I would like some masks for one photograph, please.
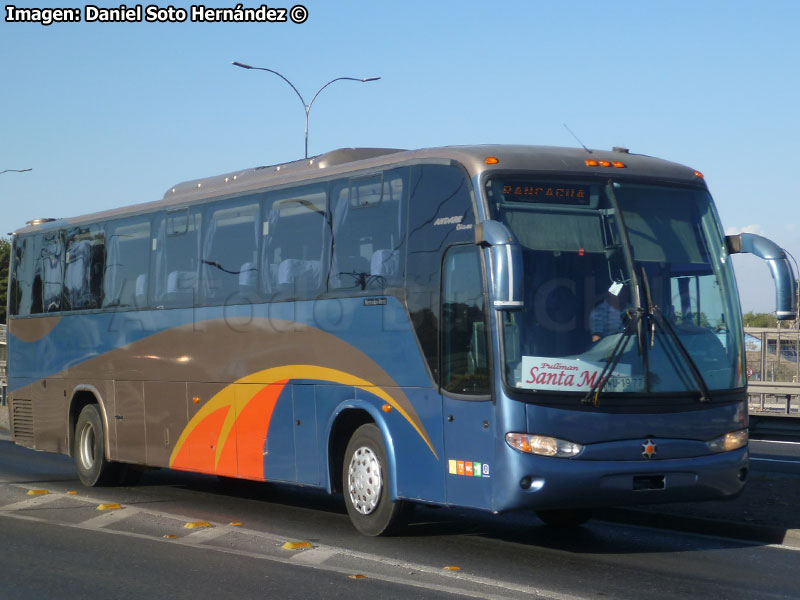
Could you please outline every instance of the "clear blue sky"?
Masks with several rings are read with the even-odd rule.
[[[747,230],[769,236],[800,259],[800,224],[796,176],[800,168],[800,2],[792,0],[761,2],[726,0],[656,2],[448,1],[364,1],[304,0],[310,16],[304,24],[93,23],[40,25],[0,22],[0,169],[33,168],[31,173],[0,175],[0,233],[10,232],[36,216],[68,216],[157,199],[175,182],[303,157],[303,113],[301,102],[276,75],[233,68],[232,60],[279,70],[293,82],[308,101],[322,84],[337,76],[382,76],[375,83],[336,82],[320,95],[311,112],[310,155],[348,146],[422,147],[478,143],[516,143],[575,146],[564,122],[591,148],[624,147],[686,164],[704,172],[728,232]],[[744,255],[734,259],[744,310],[774,311],[774,289],[766,264]],[[208,0],[207,7],[230,8],[236,3]],[[84,9],[84,2],[56,4]],[[18,7],[43,7],[23,1]],[[292,2],[269,6],[291,8]]]

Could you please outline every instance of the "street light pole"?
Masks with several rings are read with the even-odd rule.
[[[25,172],[32,171],[32,168],[28,168],[24,169],[8,169],[1,171],[0,170],[0,174],[2,174],[8,172],[16,172],[20,173]]]
[[[325,84],[316,92],[311,101],[307,104],[301,94],[288,78],[276,71],[268,68],[256,67],[235,61],[231,63],[238,67],[250,70],[260,70],[275,74],[285,81],[294,91],[300,100],[303,106],[305,114],[305,158],[308,158],[309,113],[314,102],[319,95],[323,90],[334,82],[343,80],[360,82],[365,83],[379,80],[381,77],[353,78],[355,77],[340,77],[333,79]]]

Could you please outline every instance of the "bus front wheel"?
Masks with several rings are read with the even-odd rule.
[[[408,504],[400,500],[392,502],[389,493],[389,474],[384,443],[378,427],[371,422],[358,428],[350,439],[345,454],[343,469],[344,499],[350,519],[357,530],[365,535],[371,536],[388,535],[398,527],[407,513]]]
[[[107,460],[105,454],[105,436],[100,412],[98,406],[94,404],[89,404],[83,408],[78,418],[75,429],[73,452],[79,479],[86,486],[90,487],[104,485],[114,481],[116,474],[116,465]]]

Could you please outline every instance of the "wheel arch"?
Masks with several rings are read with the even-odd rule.
[[[354,432],[362,425],[370,423],[376,425],[383,439],[389,471],[388,483],[390,496],[393,501],[397,499],[396,464],[394,446],[391,434],[386,423],[379,410],[371,404],[358,400],[342,403],[331,416],[327,429],[327,459],[328,493],[344,492],[342,477],[343,465],[347,445]]]
[[[69,408],[68,417],[68,425],[67,436],[69,455],[74,457],[75,429],[79,415],[85,406],[92,404],[97,405],[100,412],[104,431],[103,433],[105,444],[104,444],[106,459],[110,459],[110,428],[105,403],[99,391],[94,386],[81,384],[75,387],[72,392]]]

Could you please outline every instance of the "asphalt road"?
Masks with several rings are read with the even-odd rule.
[[[283,486],[252,484],[231,487],[212,478],[162,470],[146,474],[138,487],[81,488],[69,458],[30,451],[0,440],[0,547],[5,555],[0,564],[0,597],[7,598],[151,598],[317,597],[344,598],[472,597],[487,598],[710,598],[800,598],[796,575],[800,550],[783,546],[741,541],[614,522],[594,521],[574,531],[554,531],[526,513],[496,516],[471,511],[418,509],[403,537],[377,539],[360,536],[350,526],[340,498]],[[285,542],[309,542],[310,547],[284,549]],[[120,509],[98,510],[99,504],[119,503]],[[203,521],[212,526],[187,529],[184,525]],[[28,490],[44,490],[49,494],[28,495]]]
[[[786,473],[800,474],[800,442],[759,440],[750,440],[751,464],[753,469]]]

